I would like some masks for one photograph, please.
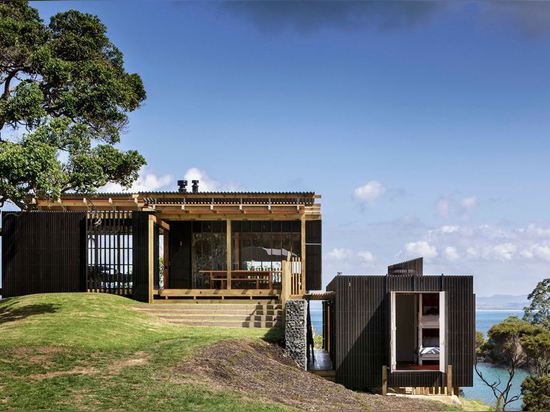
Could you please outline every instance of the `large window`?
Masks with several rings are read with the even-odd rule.
[[[193,223],[192,246],[192,270],[193,276],[192,280],[193,288],[209,288],[215,286],[211,284],[219,278],[219,274],[215,271],[224,271],[227,269],[226,258],[227,254],[226,241],[226,221],[198,221]]]
[[[263,271],[271,273],[274,283],[280,283],[280,273],[282,269],[282,261],[294,257],[299,258],[301,254],[301,240],[300,236],[301,226],[299,221],[234,221],[232,225],[232,271]]]
[[[199,221],[193,223],[192,234],[192,288],[227,288],[229,281],[233,289],[264,288],[280,288],[282,261],[291,258],[300,258],[301,252],[301,221],[232,221],[231,226],[231,281],[227,276],[227,230],[226,221]]]

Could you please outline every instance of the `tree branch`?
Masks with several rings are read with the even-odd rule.
[[[19,70],[17,69],[9,73],[5,80],[4,85],[4,91],[2,95],[2,98],[5,99],[9,96],[10,92],[10,86],[11,80],[15,77]]]

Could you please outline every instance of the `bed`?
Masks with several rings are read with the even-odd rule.
[[[420,319],[421,327],[426,328],[439,328],[439,315],[422,315]]]
[[[438,346],[424,346],[426,347],[421,347],[419,351],[419,365],[423,365],[423,361],[437,361],[439,360],[440,352],[440,347]]]

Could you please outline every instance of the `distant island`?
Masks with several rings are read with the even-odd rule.
[[[495,295],[487,297],[476,297],[476,305],[478,310],[521,310],[528,304],[527,295]]]

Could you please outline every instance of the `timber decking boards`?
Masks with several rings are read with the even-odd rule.
[[[279,304],[255,304],[243,303],[229,304],[207,303],[177,303],[175,304],[149,304],[133,305],[134,309],[157,317],[162,320],[175,324],[193,326],[220,327],[249,327],[270,328],[278,326],[282,318],[282,306]]]
[[[229,298],[249,298],[249,299],[265,297],[274,298],[278,298],[280,294],[280,290],[274,289],[161,289],[157,292],[160,299],[172,297],[178,298],[189,297],[194,298],[207,297],[214,298],[218,297],[222,299]]]
[[[333,366],[328,352],[324,350],[314,349],[314,359],[308,359],[308,363],[307,370],[312,373],[318,376],[328,380],[334,382],[336,377],[336,372]]]
[[[311,354],[308,360],[308,364],[307,369],[312,372],[317,371],[333,371],[333,366],[330,357],[329,353],[325,350],[315,349],[314,352],[314,359],[311,359]]]
[[[414,364],[398,364],[396,368],[396,372],[403,371],[411,371],[409,370],[418,371],[439,371],[439,365],[437,364],[426,364],[422,365]]]

